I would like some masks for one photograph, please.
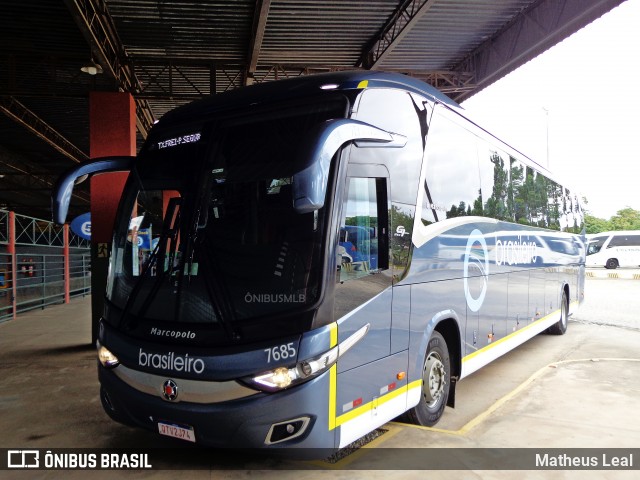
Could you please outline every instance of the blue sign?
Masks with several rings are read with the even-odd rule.
[[[91,222],[90,211],[77,217],[71,222],[70,227],[73,233],[84,239],[89,240],[91,239]]]
[[[138,248],[146,250],[151,250],[151,228],[147,228],[145,229],[141,229],[137,231],[137,240]]]

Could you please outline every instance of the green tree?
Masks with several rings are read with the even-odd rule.
[[[586,233],[591,234],[599,233],[605,231],[636,230],[640,230],[640,211],[634,209],[629,207],[623,208],[625,209],[618,210],[617,214],[613,216],[608,220],[596,217],[592,215],[587,211],[585,214],[585,219]],[[586,199],[583,199],[583,203],[586,204]]]
[[[472,210],[470,205],[468,208],[468,215],[470,215],[483,216],[482,192],[481,188],[478,193],[478,197],[474,200],[473,204],[473,208]]]
[[[613,230],[609,221],[601,218],[596,217],[586,212],[585,217],[585,225],[587,234],[594,234],[606,231]]]
[[[505,167],[505,163],[496,150],[490,153],[489,161],[494,165],[493,170],[493,185],[491,195],[485,202],[483,215],[501,220],[511,220],[508,210],[508,202],[507,198],[509,190],[509,171]],[[475,203],[473,209],[477,211]]]
[[[522,199],[523,193],[522,193],[524,181],[524,169],[514,157],[510,157],[511,175],[511,181],[508,187],[507,205],[510,218],[512,218],[519,223],[523,223],[523,219],[525,218],[524,203]]]
[[[625,208],[620,210],[610,219],[611,229],[614,230],[640,230],[640,211],[627,207]]]

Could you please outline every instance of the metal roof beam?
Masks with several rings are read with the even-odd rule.
[[[394,13],[387,23],[381,30],[374,40],[372,46],[363,53],[357,65],[369,69],[376,69],[382,60],[396,47],[415,25],[429,10],[437,0],[405,0]]]
[[[0,70],[3,74],[0,83],[0,95],[8,95],[16,97],[21,97],[25,96],[45,98],[49,97],[70,98],[88,98],[89,90],[100,89],[118,88],[116,82],[105,76],[92,76],[81,72],[79,67],[88,61],[87,55],[55,55],[45,54],[32,49],[23,50],[4,54],[0,54]]]
[[[70,159],[78,163],[89,158],[86,154],[65,137],[12,96],[2,96],[0,99],[0,110],[17,123],[28,129],[39,138]]]
[[[256,70],[264,36],[271,0],[256,0],[255,12],[253,22],[252,32],[247,60],[248,67],[246,72],[245,85],[249,85],[253,83],[253,74]]]
[[[145,139],[155,119],[150,106],[146,100],[136,98],[136,94],[141,90],[140,83],[129,60],[125,49],[118,36],[114,21],[109,13],[104,0],[64,0],[74,19],[91,48],[92,54],[96,56],[98,63],[116,79],[122,91],[129,92],[134,96],[136,107],[137,129]]]
[[[392,71],[410,76],[421,80],[429,84],[446,94],[455,99],[457,95],[474,90],[476,87],[473,74],[469,72],[437,71],[432,70],[408,69],[389,69],[386,71]]]
[[[34,169],[32,164],[20,155],[17,155],[0,146],[0,167],[3,178],[4,191],[18,190],[31,191],[29,190],[40,191],[44,189],[51,191],[59,174],[50,174],[38,172]],[[86,203],[90,203],[87,193],[77,189],[76,188],[72,196]],[[11,185],[16,185],[20,187],[19,189],[10,189]]]
[[[540,0],[524,11],[494,36],[481,45],[452,70],[458,71],[473,72],[477,86],[475,90],[467,92],[458,97],[458,101],[462,101],[496,81],[598,18],[623,2],[625,0],[568,0],[560,2],[556,0]]]
[[[139,72],[145,79],[145,88],[138,93],[139,98],[160,100],[169,98],[173,100],[194,100],[208,95],[206,85],[202,83],[204,69],[209,70],[211,78],[217,72],[225,76],[229,84],[226,90],[243,86],[238,80],[247,67],[242,64],[213,63],[209,60],[187,59],[164,57],[160,58],[150,57],[137,57],[136,62]],[[407,68],[409,69],[389,69],[423,80],[451,96],[474,90],[473,76],[470,72],[438,71]],[[251,76],[252,83],[258,83],[313,74],[355,69],[351,67],[328,65],[305,65],[275,64],[268,68],[264,65]],[[181,78],[181,86],[176,85],[176,81],[166,83],[167,78],[171,78],[171,71],[175,79]],[[214,84],[208,89],[213,92]],[[188,77],[195,72],[194,78]]]

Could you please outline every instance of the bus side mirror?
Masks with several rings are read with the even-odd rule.
[[[89,160],[81,163],[63,173],[58,179],[52,191],[52,205],[53,221],[58,224],[64,224],[66,219],[74,185],[83,181],[91,175],[109,172],[122,171],[130,171],[132,167],[135,157],[127,156],[118,156],[116,157],[106,157]]]
[[[308,213],[319,209],[324,205],[331,160],[340,147],[348,142],[355,141],[357,146],[393,146],[400,147],[404,145],[401,136],[397,136],[361,121],[350,119],[334,119],[322,123],[309,134],[303,143],[302,160],[303,168],[293,176],[292,186],[294,210],[298,213]]]

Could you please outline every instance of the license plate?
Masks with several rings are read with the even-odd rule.
[[[180,425],[161,422],[158,422],[158,430],[161,435],[163,435],[188,441],[195,443],[195,435],[193,427],[189,426]]]

